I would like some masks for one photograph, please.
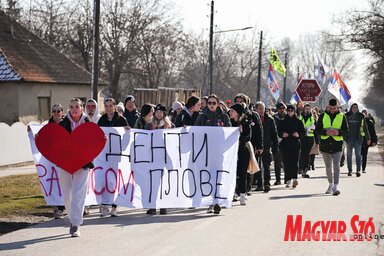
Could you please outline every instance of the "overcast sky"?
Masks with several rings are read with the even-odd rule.
[[[312,0],[276,0],[272,1],[262,0],[214,0],[215,12],[214,16],[215,30],[222,30],[242,28],[249,26],[255,27],[266,32],[271,37],[272,41],[277,42],[286,36],[296,40],[302,34],[314,32],[324,29],[332,30],[332,18],[336,15],[340,15],[347,10],[356,9],[366,9],[368,5],[366,0],[322,0],[318,1]],[[211,0],[172,0],[176,3],[174,11],[180,14],[185,28],[198,32],[205,30],[208,34],[210,9]],[[352,100],[356,101],[360,96],[361,89],[360,85],[364,84],[363,79],[363,70],[357,70],[355,79],[349,81],[345,81],[352,94]]]

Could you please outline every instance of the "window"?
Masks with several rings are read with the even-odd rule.
[[[38,97],[39,116],[39,119],[42,120],[48,120],[50,116],[50,110],[51,102],[50,97]]]

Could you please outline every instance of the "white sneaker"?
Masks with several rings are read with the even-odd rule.
[[[292,187],[291,186],[291,180],[288,180],[286,186],[288,188]]]
[[[240,196],[240,205],[246,205],[246,198],[244,193],[241,193]]]
[[[100,217],[106,217],[109,213],[109,206],[107,205],[102,205],[100,211]]]
[[[207,213],[213,213],[213,205],[210,205],[207,211]]]
[[[113,207],[112,208],[110,212],[111,216],[112,217],[118,217],[117,208]]]
[[[329,186],[325,193],[326,194],[331,194],[333,191],[333,184],[329,184]]]
[[[74,237],[80,237],[80,231],[78,226],[72,226],[71,236]]]
[[[292,187],[295,188],[298,186],[298,182],[297,179],[294,179],[293,182]]]

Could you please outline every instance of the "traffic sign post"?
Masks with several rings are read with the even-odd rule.
[[[295,89],[296,93],[300,99],[300,100],[304,102],[313,103],[317,102],[318,99],[322,91],[322,90],[318,83],[315,79],[302,79],[299,83]]]

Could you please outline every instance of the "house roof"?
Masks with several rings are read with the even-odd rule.
[[[13,36],[11,32],[11,18],[2,11],[0,11],[0,81],[14,81],[18,79],[22,81],[30,82],[51,83],[86,84],[91,84],[91,74],[79,65],[39,38],[27,29],[17,22],[13,22]]]

